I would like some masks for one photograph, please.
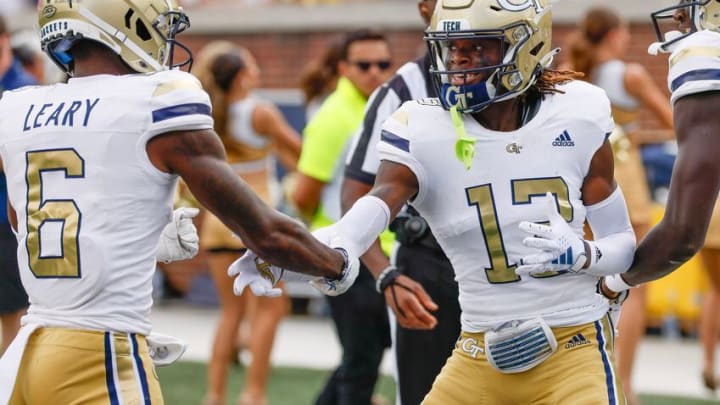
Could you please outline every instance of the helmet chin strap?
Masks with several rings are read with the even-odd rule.
[[[487,102],[495,97],[496,93],[496,88],[487,80],[479,83],[466,85],[454,85],[447,83],[443,83],[441,90],[442,101],[450,108],[455,107],[465,110],[469,109],[473,105]]]

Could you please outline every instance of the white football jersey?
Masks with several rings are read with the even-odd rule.
[[[549,274],[544,277],[518,277],[514,271],[521,257],[536,250],[523,246],[522,241],[528,235],[518,229],[521,221],[547,221],[545,198],[547,192],[553,193],[561,214],[578,234],[582,235],[586,212],[581,197],[581,189],[592,158],[614,127],[608,99],[602,90],[585,82],[575,81],[560,87],[566,93],[546,96],[535,117],[520,129],[510,132],[499,132],[486,129],[468,115],[462,116],[468,136],[476,140],[473,163],[468,171],[456,156],[455,145],[457,138],[449,113],[442,108],[436,98],[407,102],[385,123],[378,147],[381,159],[397,162],[410,168],[418,178],[419,190],[413,204],[428,223],[454,268],[459,286],[463,331],[482,332],[508,321],[542,317],[552,326],[576,325],[597,320],[607,312],[607,301],[595,292],[597,277],[582,274]]]
[[[70,79],[68,84],[34,87],[4,93],[0,103],[0,153],[7,178],[9,199],[18,217],[18,261],[22,280],[30,299],[30,307],[24,323],[148,334],[151,328],[149,318],[152,301],[152,277],[156,267],[155,253],[161,231],[171,219],[173,195],[177,176],[161,172],[151,163],[146,151],[146,143],[156,135],[178,130],[212,129],[210,99],[193,76],[178,70],[145,75],[135,74],[123,76],[101,75]]]
[[[708,30],[704,30],[693,33],[670,46],[672,51],[669,60],[668,87],[672,93],[671,98],[672,104],[681,97],[692,94],[703,92],[720,90],[720,33]]]

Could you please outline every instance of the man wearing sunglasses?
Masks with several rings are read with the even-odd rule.
[[[298,176],[292,199],[298,210],[313,229],[330,225],[340,218],[340,188],[346,143],[361,125],[368,96],[390,75],[391,55],[388,43],[382,34],[366,29],[347,34],[341,46],[338,68],[340,75],[336,90],[330,94],[303,131],[303,145],[298,167]],[[389,344],[389,329],[384,297],[375,291],[375,280],[368,271],[363,270],[355,283],[343,297],[338,296],[328,300],[331,312],[343,351],[342,360],[319,395],[317,404],[370,404],[384,350]],[[392,242],[392,236],[388,233],[386,246],[388,255]]]

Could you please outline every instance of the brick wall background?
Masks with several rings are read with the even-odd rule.
[[[262,70],[262,87],[273,89],[296,88],[298,83],[298,73],[307,62],[318,57],[329,42],[341,36],[336,32],[312,32],[270,33],[255,33],[224,35],[193,35],[189,33],[183,35],[182,40],[196,52],[203,44],[215,39],[228,39],[246,47],[255,55]],[[631,47],[626,57],[626,61],[639,63],[645,66],[655,81],[666,92],[667,61],[665,56],[650,56],[646,51],[649,44],[655,41],[655,35],[651,25],[635,23],[631,24],[632,42]],[[394,54],[395,68],[425,51],[425,47],[421,32],[413,28],[394,31],[386,31]],[[553,41],[556,46],[561,46],[566,36],[574,27],[569,24],[556,24]],[[641,115],[642,127],[646,129],[658,128],[659,124],[648,111],[643,111]],[[561,62],[563,56],[562,53],[558,57]]]

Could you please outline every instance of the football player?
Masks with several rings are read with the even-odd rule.
[[[603,290],[610,298],[631,287],[660,278],[672,272],[692,257],[705,245],[705,259],[710,254],[710,266],[715,267],[720,259],[715,248],[720,242],[716,236],[720,231],[720,210],[714,208],[720,186],[720,161],[716,158],[720,147],[720,123],[716,118],[714,109],[720,102],[720,16],[720,2],[708,0],[682,0],[677,5],[656,11],[652,15],[658,39],[649,49],[650,54],[669,53],[668,87],[672,93],[675,132],[677,137],[678,150],[664,216],[661,222],[649,232],[638,247],[633,264],[628,272],[604,279]],[[712,370],[714,347],[717,326],[709,326],[710,331],[705,330],[706,357],[706,363],[703,375],[706,387],[715,388],[716,384]],[[717,324],[716,316],[711,313],[704,316],[703,323]],[[720,284],[716,274],[709,272],[714,285]]]
[[[43,50],[71,77],[67,84],[32,87],[4,93],[0,105],[0,154],[7,177],[11,222],[17,234],[21,278],[31,300],[21,331],[0,362],[0,404],[75,404],[162,403],[162,394],[150,360],[145,336],[150,333],[151,283],[159,238],[171,215],[171,204],[178,177],[182,177],[198,200],[244,240],[258,254],[290,269],[308,273],[321,290],[337,295],[349,286],[357,273],[357,255],[334,242],[332,249],[315,239],[301,224],[269,208],[242,182],[226,162],[223,146],[214,131],[209,98],[195,77],[176,68],[193,62],[188,50],[174,38],[190,25],[187,16],[174,0],[44,0],[39,3],[39,26]]]
[[[683,0],[678,5],[666,8],[652,14],[659,42],[652,44],[649,49],[650,54],[670,53],[669,63],[668,86],[672,93],[671,99],[679,150],[673,170],[673,176],[664,217],[660,223],[652,229],[639,246],[631,269],[624,274],[606,278],[603,287],[618,292],[639,284],[657,279],[669,274],[692,257],[703,245],[720,185],[720,162],[717,158],[717,152],[720,148],[720,137],[712,136],[720,127],[720,122],[713,118],[713,108],[720,99],[720,63],[717,58],[720,53],[720,3],[708,0],[691,1]],[[678,29],[664,33],[661,28],[663,19],[672,18],[677,22]]]
[[[378,148],[381,161],[372,192],[357,201],[341,220],[323,232],[344,237],[362,252],[408,200],[426,220],[452,264],[459,286],[462,332],[454,351],[422,403],[429,404],[503,404],[508,403],[625,404],[613,365],[613,327],[608,316],[608,301],[595,291],[599,277],[626,270],[633,259],[635,240],[623,196],[613,179],[613,152],[607,138],[614,126],[608,98],[602,90],[590,84],[573,80],[575,73],[548,69],[556,50],[551,49],[551,13],[546,0],[439,0],[425,38],[431,53],[431,73],[439,98],[408,101],[385,122]],[[380,288],[392,284],[411,289],[393,270],[379,278]],[[406,313],[426,320],[428,309],[418,305],[400,308]],[[583,241],[583,222],[589,222],[596,240]],[[244,272],[235,282],[243,285]]]

